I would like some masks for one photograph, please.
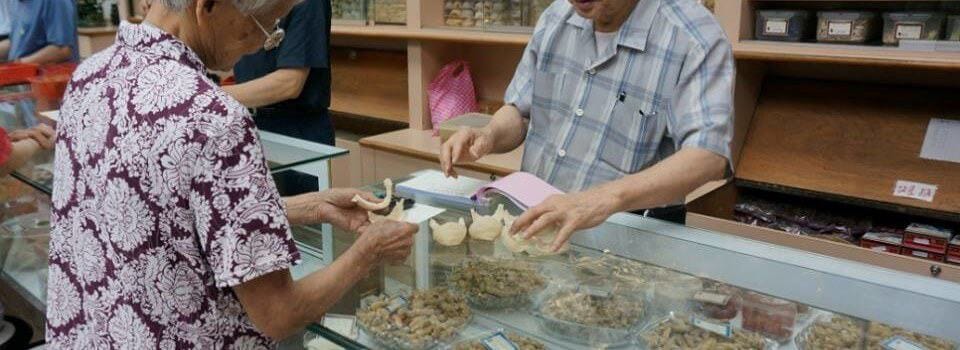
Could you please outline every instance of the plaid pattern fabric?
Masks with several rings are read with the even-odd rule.
[[[592,22],[577,15],[568,2],[561,0],[555,2],[541,17],[505,95],[505,102],[516,106],[530,122],[522,165],[524,171],[531,172],[564,191],[573,192],[636,173],[686,147],[706,149],[731,160],[733,56],[724,33],[712,15],[693,0],[640,0],[619,33],[615,44],[598,53]]]

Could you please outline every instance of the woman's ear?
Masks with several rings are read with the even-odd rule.
[[[196,18],[198,26],[204,26],[212,15],[215,10],[218,10],[217,6],[223,5],[217,2],[220,0],[196,0]]]

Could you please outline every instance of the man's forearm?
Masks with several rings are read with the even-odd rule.
[[[245,106],[252,108],[261,107],[296,98],[301,93],[309,72],[309,68],[283,68],[275,71],[260,78],[256,79],[240,84],[229,86],[225,86],[222,88]]]
[[[721,156],[706,150],[694,148],[686,148],[645,170],[625,177],[619,180],[607,183],[590,190],[603,192],[604,197],[612,201],[613,212],[619,212],[658,207],[675,203],[697,188],[710,181],[720,179],[724,176],[728,161]]]
[[[72,57],[72,48],[66,46],[49,45],[29,55],[21,58],[20,61],[24,63],[43,64],[48,64],[59,63],[67,61]]]
[[[504,105],[493,115],[491,122],[482,130],[489,134],[493,144],[492,153],[504,153],[512,151],[521,145],[525,138],[528,121],[522,117],[520,112],[515,106],[509,105]]]

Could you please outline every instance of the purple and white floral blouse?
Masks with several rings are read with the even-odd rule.
[[[247,110],[206,77],[204,64],[188,46],[154,26],[124,24],[119,29],[116,44],[80,64],[68,89],[60,116],[56,153],[47,314],[47,340],[55,349],[258,349],[275,347],[274,343],[256,330],[230,287],[299,262],[300,256],[291,235],[281,199],[269,174],[253,121]]]

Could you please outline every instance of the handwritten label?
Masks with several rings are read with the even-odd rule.
[[[846,21],[842,22],[828,22],[828,34],[832,36],[849,36],[852,31],[852,22]]]
[[[785,20],[767,20],[765,24],[764,33],[768,35],[787,35],[787,30],[788,22]]]
[[[913,240],[914,243],[922,245],[929,245],[931,244],[930,240],[925,238],[921,238],[915,237]]]
[[[485,349],[490,350],[519,350],[519,347],[507,338],[501,331],[482,340],[481,342]]]
[[[916,40],[921,38],[923,27],[922,25],[914,24],[900,24],[896,26],[896,38],[901,39]]]
[[[895,185],[893,192],[893,196],[922,200],[928,202],[933,202],[938,187],[935,185],[913,182],[910,181],[898,180]]]
[[[705,330],[728,338],[732,336],[732,327],[728,323],[724,323],[714,322],[699,318],[694,316],[695,317],[691,317],[691,323],[695,326]]]
[[[730,296],[728,295],[716,293],[707,292],[703,291],[699,291],[694,295],[693,299],[701,302],[719,305],[725,305],[729,302]]]
[[[887,350],[925,350],[924,348],[901,337],[899,336],[888,339],[882,343],[882,347]]]
[[[912,255],[917,257],[924,258],[929,258],[929,254],[925,252],[921,251],[914,250],[913,252],[912,250]]]

